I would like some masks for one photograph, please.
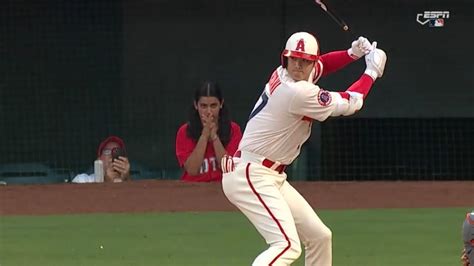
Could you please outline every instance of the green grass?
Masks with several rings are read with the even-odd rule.
[[[0,266],[37,265],[73,265],[112,265],[116,266],[125,265],[217,265],[250,265],[255,256],[267,246],[250,223],[239,213],[221,212],[223,213],[168,213],[146,214],[116,214],[49,216],[14,216],[0,217]],[[437,265],[441,266],[458,265],[461,246],[461,225],[465,214],[471,208],[453,208],[451,209],[381,209],[330,211],[326,210],[318,212],[321,218],[333,230],[333,248],[334,266],[366,266]],[[302,257],[293,265],[304,266]]]

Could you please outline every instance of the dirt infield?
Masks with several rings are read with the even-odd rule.
[[[180,181],[142,180],[125,183],[107,184],[75,184],[35,185],[13,185],[0,187],[0,215],[42,215],[51,214],[128,212],[199,211],[227,211],[236,210],[227,200],[222,192],[220,183],[184,183]],[[474,206],[474,181],[447,182],[291,182],[315,209],[387,208],[444,207],[457,207]]]

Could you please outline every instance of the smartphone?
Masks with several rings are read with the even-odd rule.
[[[121,156],[125,156],[124,152],[120,147],[116,147],[114,148],[113,148],[111,152],[112,156],[112,160],[118,159],[120,155]]]

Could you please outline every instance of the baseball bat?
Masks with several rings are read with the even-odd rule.
[[[316,3],[340,26],[344,31],[348,31],[349,29],[349,27],[340,16],[337,15],[332,8],[330,9],[320,0],[315,0]]]

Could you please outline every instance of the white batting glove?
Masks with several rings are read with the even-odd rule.
[[[372,47],[373,45],[373,50],[368,53],[365,57],[366,65],[366,69],[364,73],[370,76],[374,81],[378,78],[382,77],[384,70],[387,58],[386,54],[383,50],[379,49],[376,48],[377,44],[377,42],[373,42]]]
[[[352,58],[357,59],[366,55],[370,52],[373,48],[371,44],[368,40],[367,38],[361,36],[356,40],[352,42],[351,48],[348,49],[348,53]]]
[[[228,173],[234,171],[235,167],[234,164],[233,157],[226,154],[226,155],[223,156],[221,160],[221,169],[223,173]]]

